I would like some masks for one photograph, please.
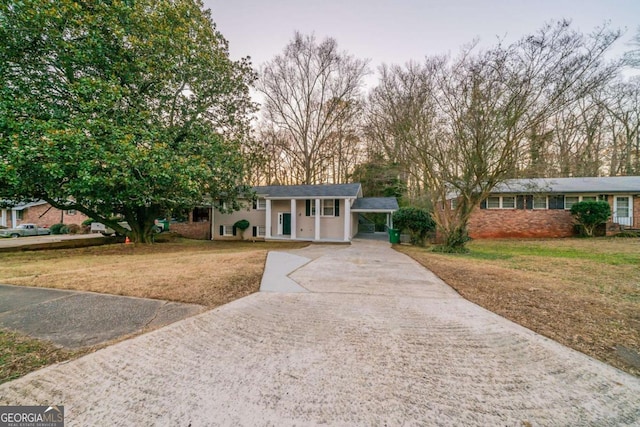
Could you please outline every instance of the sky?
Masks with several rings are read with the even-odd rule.
[[[500,37],[509,43],[532,33],[550,21],[566,18],[571,20],[574,28],[586,33],[606,23],[612,28],[618,28],[627,32],[614,46],[611,56],[619,55],[632,47],[628,43],[640,28],[640,0],[366,0],[204,0],[205,7],[210,9],[219,30],[229,42],[232,60],[250,55],[255,68],[282,52],[296,30],[304,34],[314,34],[318,40],[331,36],[337,40],[339,49],[362,59],[369,59],[371,71],[375,71],[381,63],[403,64],[411,60],[420,62],[427,56],[438,54],[457,54],[462,46],[478,38],[482,46],[492,46]]]

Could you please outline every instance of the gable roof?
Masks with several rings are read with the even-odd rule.
[[[355,200],[351,208],[352,211],[360,211],[364,212],[368,211],[385,212],[390,212],[398,210],[399,208],[396,197],[373,197],[371,198],[360,198]]]
[[[258,194],[270,199],[285,198],[355,198],[361,195],[361,187],[360,183],[354,183],[350,184],[332,184],[310,185],[283,185],[261,186],[253,187],[253,190]]]
[[[515,179],[507,180],[497,185],[491,193],[544,193],[548,194],[553,193],[561,194],[574,193],[597,193],[601,194],[612,193],[640,193],[640,176],[618,176],[614,177],[583,177],[561,178],[547,178]]]

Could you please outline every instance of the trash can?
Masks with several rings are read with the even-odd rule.
[[[399,244],[400,242],[400,230],[396,229],[389,229],[389,239],[390,243],[395,244]]]
[[[163,232],[169,231],[169,227],[170,221],[165,219],[166,220],[158,220],[157,223],[162,229],[160,230]]]

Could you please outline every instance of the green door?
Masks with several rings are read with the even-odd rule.
[[[291,235],[291,213],[283,213],[283,235]]]

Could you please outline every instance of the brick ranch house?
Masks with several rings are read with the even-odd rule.
[[[497,186],[472,215],[468,224],[469,234],[471,238],[493,238],[514,237],[521,238],[544,237],[568,237],[574,235],[574,221],[570,211],[572,204],[588,200],[605,200],[611,205],[612,215],[606,226],[606,234],[610,235],[625,229],[640,229],[640,176],[624,176],[619,177],[546,178],[508,180]]]
[[[0,209],[0,226],[11,228],[24,223],[33,223],[41,227],[48,227],[54,224],[60,223],[81,225],[88,217],[80,212],[73,210],[60,210],[55,208],[45,201],[40,200],[28,203],[19,203],[14,206]]]
[[[323,242],[350,242],[358,231],[359,215],[365,213],[387,213],[387,226],[392,227],[392,213],[399,209],[397,201],[394,197],[372,198],[363,198],[362,189],[359,183],[350,184],[271,186],[263,186],[253,187],[253,191],[257,194],[257,201],[245,203],[246,208],[232,213],[223,213],[213,207],[213,220],[211,224],[212,240],[226,240],[241,239],[241,234],[233,225],[239,220],[245,219],[251,224],[242,237],[246,240],[256,239],[273,240],[293,240]]]

